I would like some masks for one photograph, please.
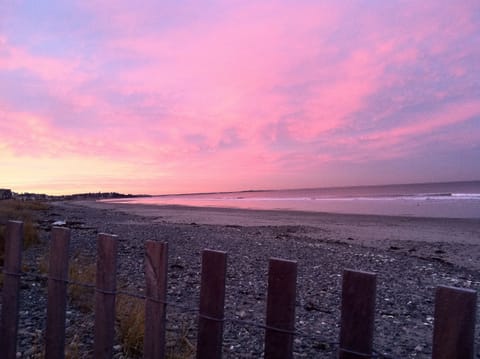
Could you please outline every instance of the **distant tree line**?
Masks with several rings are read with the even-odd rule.
[[[25,193],[16,193],[8,189],[0,189],[0,200],[11,199],[15,199],[27,201],[32,200],[54,201],[63,200],[76,200],[99,199],[111,199],[122,198],[145,197],[149,195],[140,195],[124,194],[116,192],[94,192],[82,193],[66,195],[51,195],[35,193],[23,192]]]

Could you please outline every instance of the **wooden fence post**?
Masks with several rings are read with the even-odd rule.
[[[12,359],[16,358],[16,351],[18,324],[19,300],[20,279],[23,231],[23,222],[15,221],[8,221],[5,234],[5,254],[3,275],[2,312],[0,346],[0,352],[5,359]]]
[[[97,251],[96,290],[94,344],[94,358],[111,358],[113,353],[114,326],[115,316],[116,267],[118,242],[116,235],[103,234],[99,234],[97,242]]]
[[[166,302],[167,284],[168,258],[168,244],[154,241],[146,241],[146,248],[145,267],[146,289],[145,314],[144,350],[143,357],[149,359],[158,358],[165,358],[165,338]]]
[[[476,302],[477,296],[476,292],[472,290],[443,286],[439,286],[436,291],[435,300],[434,328],[433,339],[433,348],[432,359],[474,359],[474,343],[476,312]]]
[[[341,323],[340,336],[339,359],[362,359],[371,357],[373,349],[373,341],[376,287],[376,274],[368,272],[345,270],[343,274],[342,296],[341,309]]]
[[[269,262],[268,287],[266,317],[265,345],[264,356],[267,359],[289,359],[293,357],[293,347],[295,324],[296,278],[297,280],[297,262],[294,261],[271,258]]]
[[[48,289],[47,314],[45,359],[64,358],[65,354],[65,315],[67,299],[68,260],[68,251],[70,239],[70,230],[66,228],[54,227],[51,233],[51,240],[49,264]]]
[[[202,256],[202,265],[199,314],[198,325],[197,352],[196,359],[216,359],[222,357],[223,323],[224,317],[225,282],[226,280],[226,252],[209,250],[204,250]]]

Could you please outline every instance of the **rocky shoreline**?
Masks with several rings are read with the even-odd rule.
[[[385,238],[374,245],[363,240],[353,226],[342,227],[342,232],[334,232],[327,224],[311,226],[300,221],[273,221],[261,225],[252,220],[251,225],[224,222],[219,224],[177,220],[158,209],[156,214],[126,212],[124,207],[87,205],[73,202],[60,202],[53,205],[45,215],[41,223],[42,244],[24,252],[24,271],[37,274],[48,245],[50,224],[57,220],[65,220],[72,230],[71,253],[94,265],[97,233],[105,232],[119,235],[118,278],[122,290],[143,293],[144,240],[168,241],[169,248],[168,301],[193,309],[198,307],[201,253],[204,248],[227,251],[228,256],[225,317],[264,324],[268,258],[275,257],[298,261],[296,320],[296,330],[306,335],[296,336],[294,346],[295,358],[331,358],[338,341],[340,311],[341,279],[343,268],[349,268],[377,273],[377,298],[374,349],[390,358],[430,358],[433,326],[434,294],[436,285],[448,285],[479,290],[480,278],[475,259],[467,261],[462,253],[478,253],[478,232],[466,232],[467,241],[456,243]],[[19,339],[19,357],[37,357],[42,347],[46,305],[44,281],[27,277],[23,279]],[[262,356],[264,332],[262,328],[226,321],[224,332],[224,358],[257,358]],[[91,357],[93,338],[93,314],[82,312],[70,303],[67,314],[67,343],[74,344],[78,357]],[[172,333],[176,331],[189,343],[195,345],[196,312],[182,312],[169,306],[167,315]],[[121,344],[117,337],[115,357],[126,358]],[[263,212],[251,213],[242,210],[242,216],[261,217]],[[375,230],[379,233],[384,229],[385,223],[379,222]]]

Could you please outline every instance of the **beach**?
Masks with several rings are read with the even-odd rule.
[[[339,330],[342,271],[346,268],[377,273],[377,292],[374,349],[391,358],[426,358],[431,356],[435,286],[440,285],[456,286],[476,290],[480,289],[480,221],[475,219],[418,218],[318,213],[294,211],[270,211],[112,203],[88,201],[54,203],[41,223],[44,244],[48,243],[49,227],[54,221],[63,220],[72,231],[71,252],[76,255],[80,254],[94,262],[97,233],[110,233],[119,235],[118,280],[124,289],[141,293],[144,287],[143,267],[144,244],[147,239],[169,242],[168,300],[192,308],[198,308],[201,251],[205,248],[226,251],[228,255],[225,317],[263,324],[264,320],[268,259],[274,257],[298,261],[296,317],[296,330],[304,335],[296,336],[294,344],[295,358],[329,358],[335,352]],[[223,352],[225,358],[256,358],[262,355],[263,329],[226,321]],[[33,326],[42,327],[43,300],[27,299],[42,295],[44,288],[30,284],[23,287],[24,297],[20,326],[24,332],[19,347],[26,347],[32,339],[27,334]],[[169,307],[167,316],[174,324],[189,327],[186,336],[195,344],[196,317],[190,313],[179,313]],[[67,333],[70,337],[80,330],[72,324],[82,323],[81,331],[90,332],[92,323],[72,305],[67,316]],[[44,246],[27,251],[24,261],[35,261]],[[87,358],[92,344],[91,334],[84,337],[81,347]],[[126,357],[118,343],[116,357]],[[38,313],[39,320],[31,322],[32,313]]]
[[[306,238],[336,241],[388,250],[397,246],[397,251],[420,257],[433,258],[474,270],[480,270],[480,219],[436,218],[426,218],[393,216],[361,215],[292,211],[264,210],[249,210],[226,208],[146,205],[138,204],[84,201],[78,203],[96,209],[120,211],[151,219],[152,223],[167,223],[214,225],[224,226],[229,225],[244,227],[273,226],[297,226],[302,235]],[[413,253],[412,248],[416,249]]]

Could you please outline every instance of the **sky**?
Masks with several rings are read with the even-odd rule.
[[[26,1],[0,0],[0,186],[19,192],[66,193],[109,191],[152,194],[448,181],[480,179],[480,4],[479,0],[387,0],[195,1],[191,0],[159,1]]]

